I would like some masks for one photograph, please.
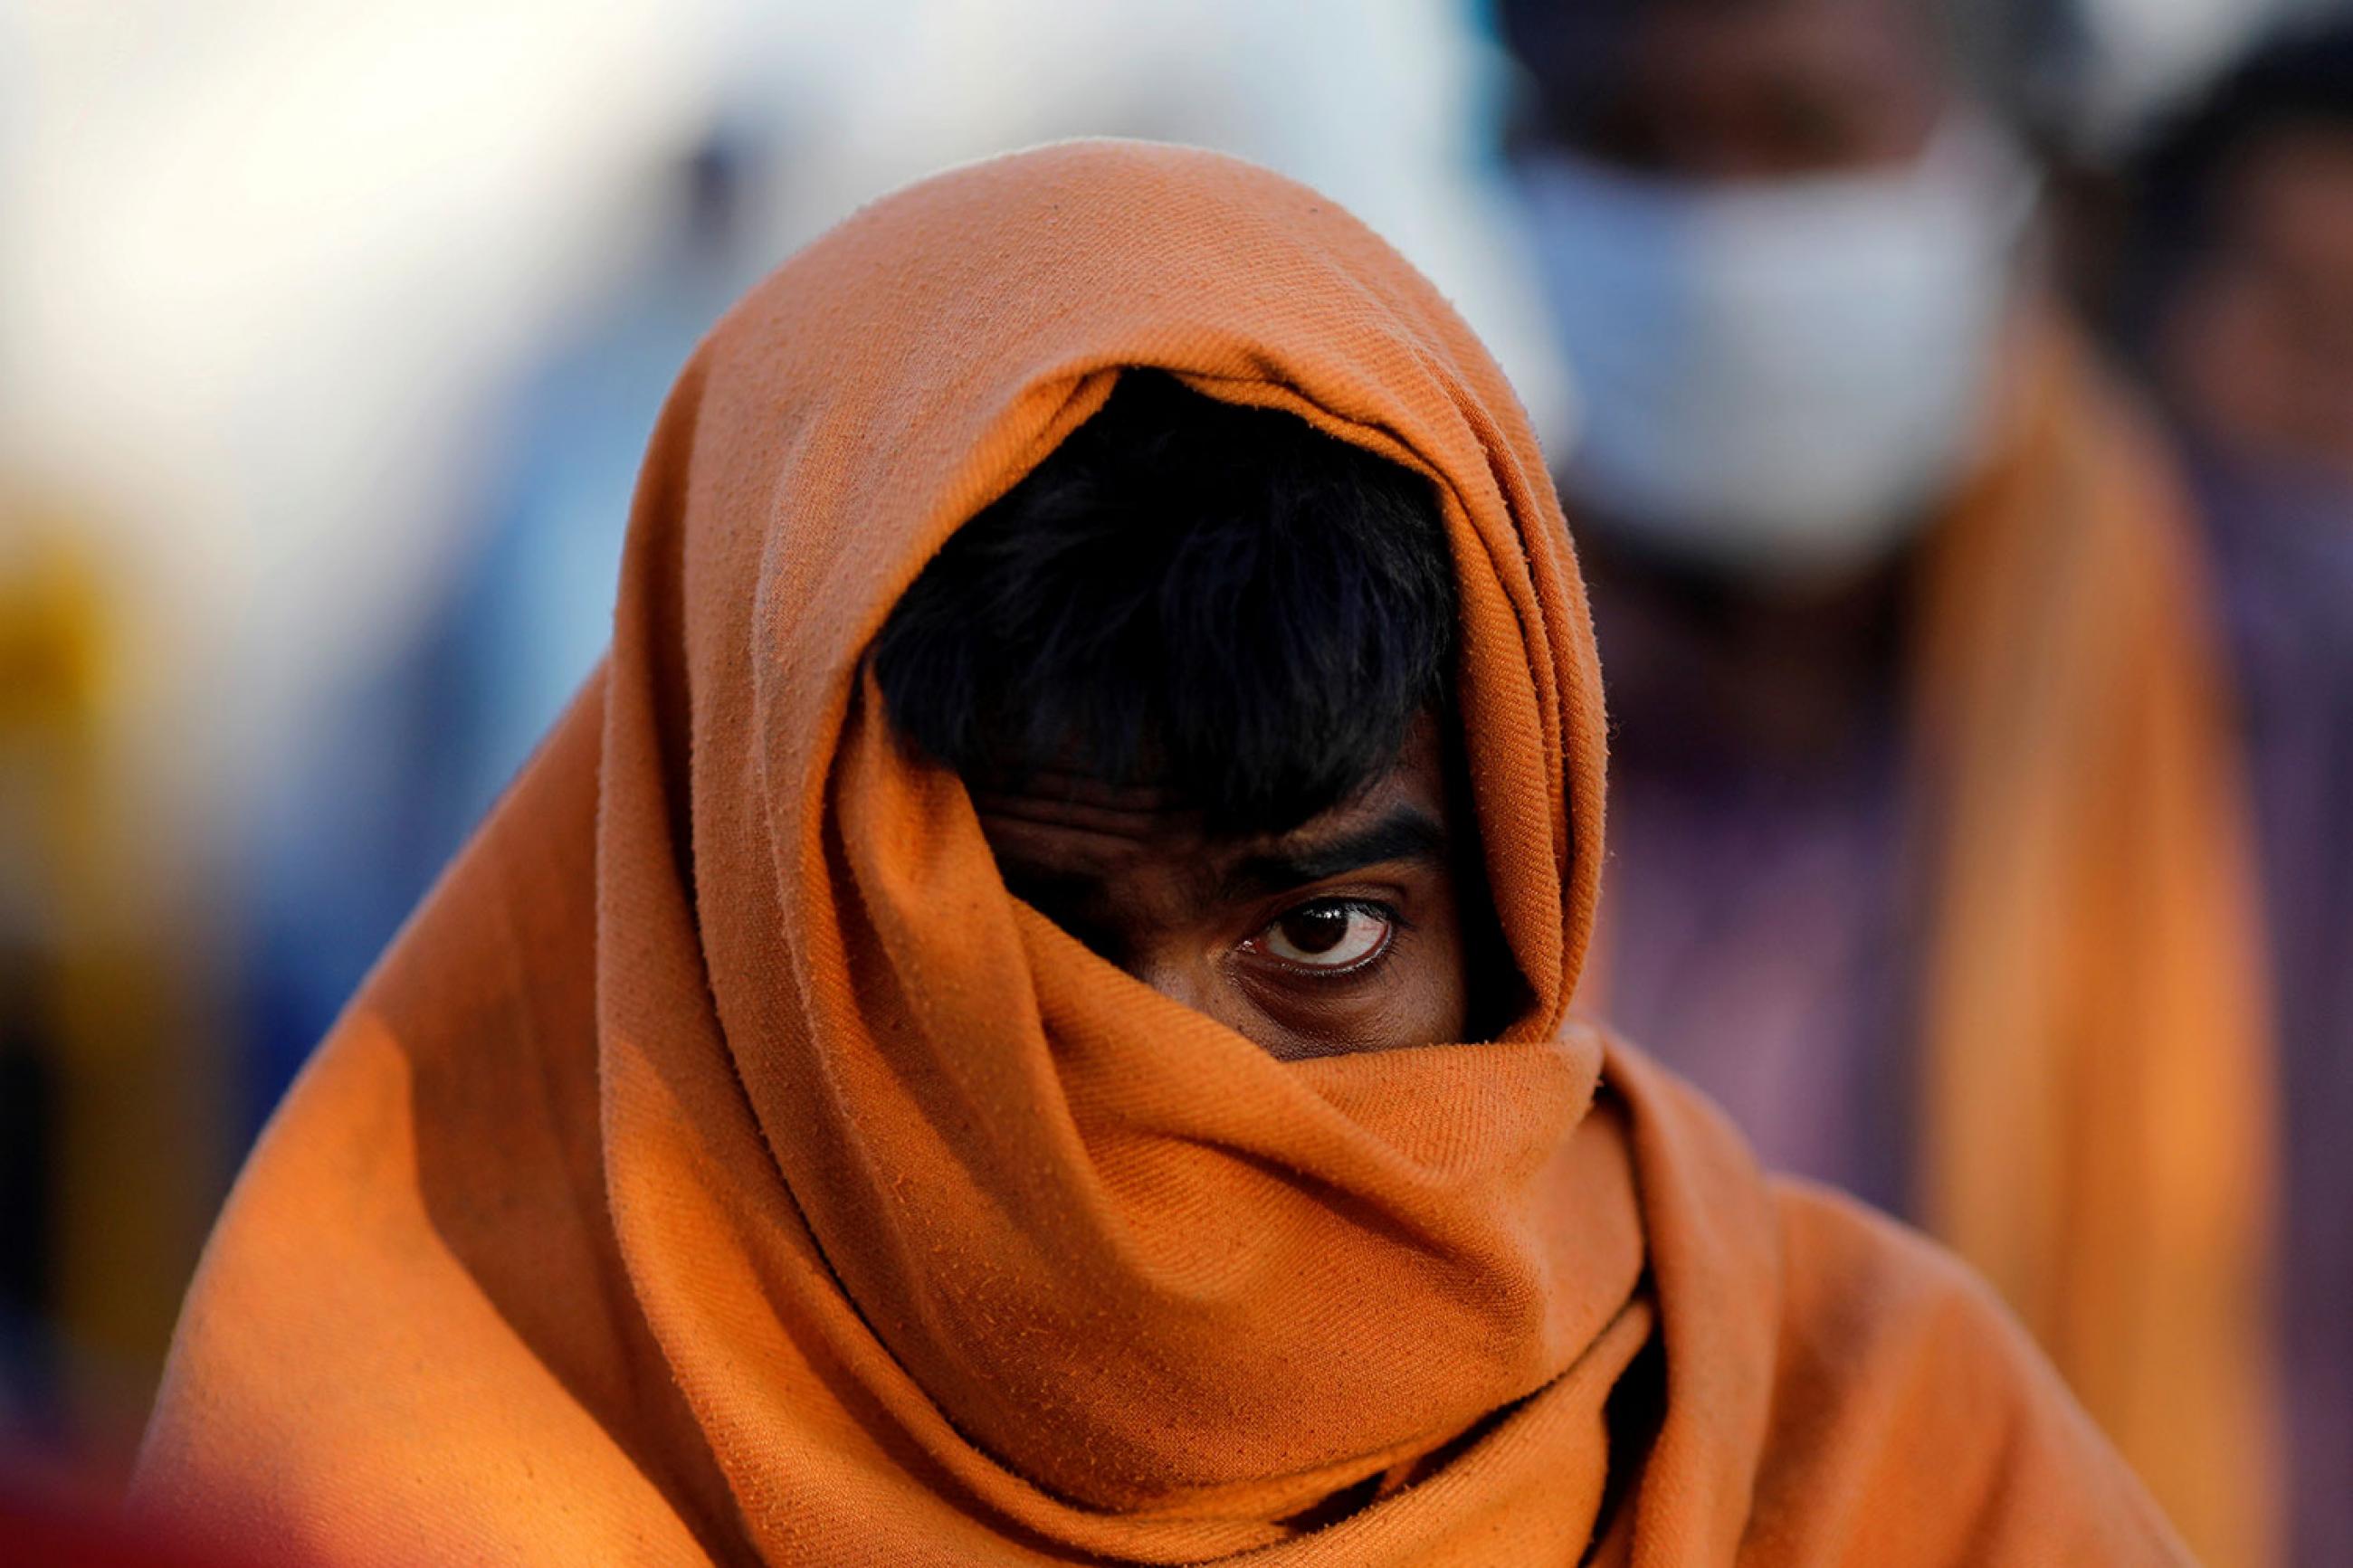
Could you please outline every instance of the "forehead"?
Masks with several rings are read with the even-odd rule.
[[[1143,876],[1184,882],[1189,894],[1202,898],[1233,866],[1256,857],[1283,854],[1339,837],[1409,808],[1442,826],[1448,806],[1442,738],[1434,721],[1424,715],[1411,729],[1394,766],[1345,802],[1283,833],[1234,836],[1211,833],[1200,814],[1157,787],[1118,785],[1071,774],[1041,774],[1015,789],[976,789],[972,797],[986,835],[1009,880],[1051,881],[1069,890],[1082,883],[1131,882]]]

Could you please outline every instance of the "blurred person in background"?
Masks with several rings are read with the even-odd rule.
[[[137,634],[121,582],[86,537],[83,510],[58,491],[0,476],[0,1494],[14,1487],[113,1481],[126,1474],[171,1320],[167,1301],[194,1262],[206,1216],[225,1184],[230,1153],[216,1137],[216,1089],[204,1070],[216,1044],[199,987],[170,942],[174,886],[154,842],[151,795],[130,759],[126,667]]]
[[[1587,533],[1616,731],[1605,952],[1593,981],[1613,1019],[1725,1104],[1772,1164],[1831,1182],[1923,1223],[1992,1277],[2210,1563],[2270,1562],[2275,1528],[2265,1286],[2272,1151],[2271,1055],[2247,809],[2222,714],[2222,659],[2185,508],[2160,446],[2050,302],[2031,251],[2037,175],[1978,63],[2005,57],[2000,12],[1906,0],[1504,0],[1498,17],[1530,91],[1512,147],[1531,240],[1584,416],[1560,478]]]
[[[251,1051],[246,1112],[257,1126],[389,937],[593,665],[611,629],[611,582],[638,464],[667,387],[700,337],[765,265],[765,244],[748,210],[770,147],[749,127],[717,128],[672,166],[642,259],[596,308],[544,348],[491,411],[492,454],[472,491],[479,505],[448,585],[389,665],[343,692],[274,792],[253,870],[252,926],[244,978]]]
[[[0,19],[0,1485],[73,1500],[119,1491],[152,1399],[174,1305],[250,1130],[237,981],[248,835],[296,826],[271,805],[324,694],[394,642],[432,583],[472,424],[457,404],[610,268],[641,185],[637,153],[691,133],[692,6],[599,5],[593,16],[532,0],[296,14],[244,0],[221,0],[129,26],[115,8],[13,6]]]
[[[2222,591],[2262,836],[2280,1024],[2287,1174],[2283,1251],[2295,1561],[2312,1564],[2353,1563],[2353,1154],[2344,1132],[2353,1122],[2353,22],[2295,28],[2258,47],[2151,139],[2130,179],[2116,321],[2125,349],[2146,365],[2179,434]]]

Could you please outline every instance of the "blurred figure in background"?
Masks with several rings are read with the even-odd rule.
[[[0,1494],[21,1489],[70,1511],[126,1477],[179,1296],[249,1129],[237,960],[248,924],[243,872],[251,838],[304,826],[269,810],[326,696],[398,642],[439,578],[485,384],[617,268],[648,163],[706,119],[691,78],[695,5],[610,5],[587,14],[536,0],[296,14],[248,0],[216,0],[168,16],[35,5],[0,12]],[[419,739],[391,725],[340,731],[385,746]],[[0,1563],[49,1558],[0,1534]],[[342,915],[332,901],[311,911],[322,930]]]
[[[396,662],[345,697],[270,805],[275,831],[261,840],[253,898],[257,913],[247,979],[253,1049],[248,1110],[257,1122],[341,1009],[352,988],[592,667],[610,635],[613,581],[638,464],[669,384],[702,333],[770,259],[746,212],[765,148],[757,135],[733,127],[716,131],[676,163],[646,258],[612,298],[528,367],[492,419],[501,434],[479,489],[480,510],[452,586]]]
[[[2152,142],[2132,182],[2119,323],[2126,350],[2146,364],[2180,435],[2222,590],[2263,839],[2280,1020],[2287,1160],[2284,1279],[2296,1563],[2353,1563],[2353,1159],[2343,1132],[2353,1121],[2353,23],[2290,32],[2254,52]]]
[[[1612,1020],[1695,1079],[1745,1125],[1768,1165],[1828,1180],[1927,1226],[1997,1281],[2209,1563],[2269,1562],[2274,1525],[2263,1284],[2271,1161],[2270,1054],[2251,855],[2193,538],[2161,450],[2047,301],[2030,252],[2034,170],[1972,64],[2002,52],[1994,13],[1904,0],[1504,0],[1499,17],[1532,91],[1514,152],[1532,238],[1585,416],[1561,477],[1584,533],[1614,713],[1612,858],[1600,984]]]
[[[213,1037],[200,991],[168,942],[175,889],[153,841],[149,804],[125,758],[124,648],[133,636],[119,584],[88,546],[79,509],[39,488],[0,481],[0,1495],[14,1482],[39,1480],[68,1453],[101,1476],[126,1473],[170,1318],[156,1308],[193,1264],[227,1154],[210,1136],[216,1095],[204,1069]]]

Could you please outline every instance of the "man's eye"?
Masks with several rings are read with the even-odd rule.
[[[1324,900],[1300,906],[1271,922],[1251,942],[1270,956],[1303,967],[1341,970],[1364,961],[1386,946],[1394,931],[1394,919],[1377,906],[1337,900]]]

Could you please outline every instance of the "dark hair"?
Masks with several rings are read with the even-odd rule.
[[[1422,477],[1282,412],[1231,405],[1193,391],[1163,372],[1126,371],[1102,408],[1008,492],[962,526],[895,606],[874,647],[874,669],[895,729],[919,749],[967,778],[1015,784],[1047,768],[1166,788],[1221,832],[1281,832],[1338,803],[1391,766],[1417,714],[1448,700],[1455,635],[1455,594],[1450,552],[1432,485]]]

